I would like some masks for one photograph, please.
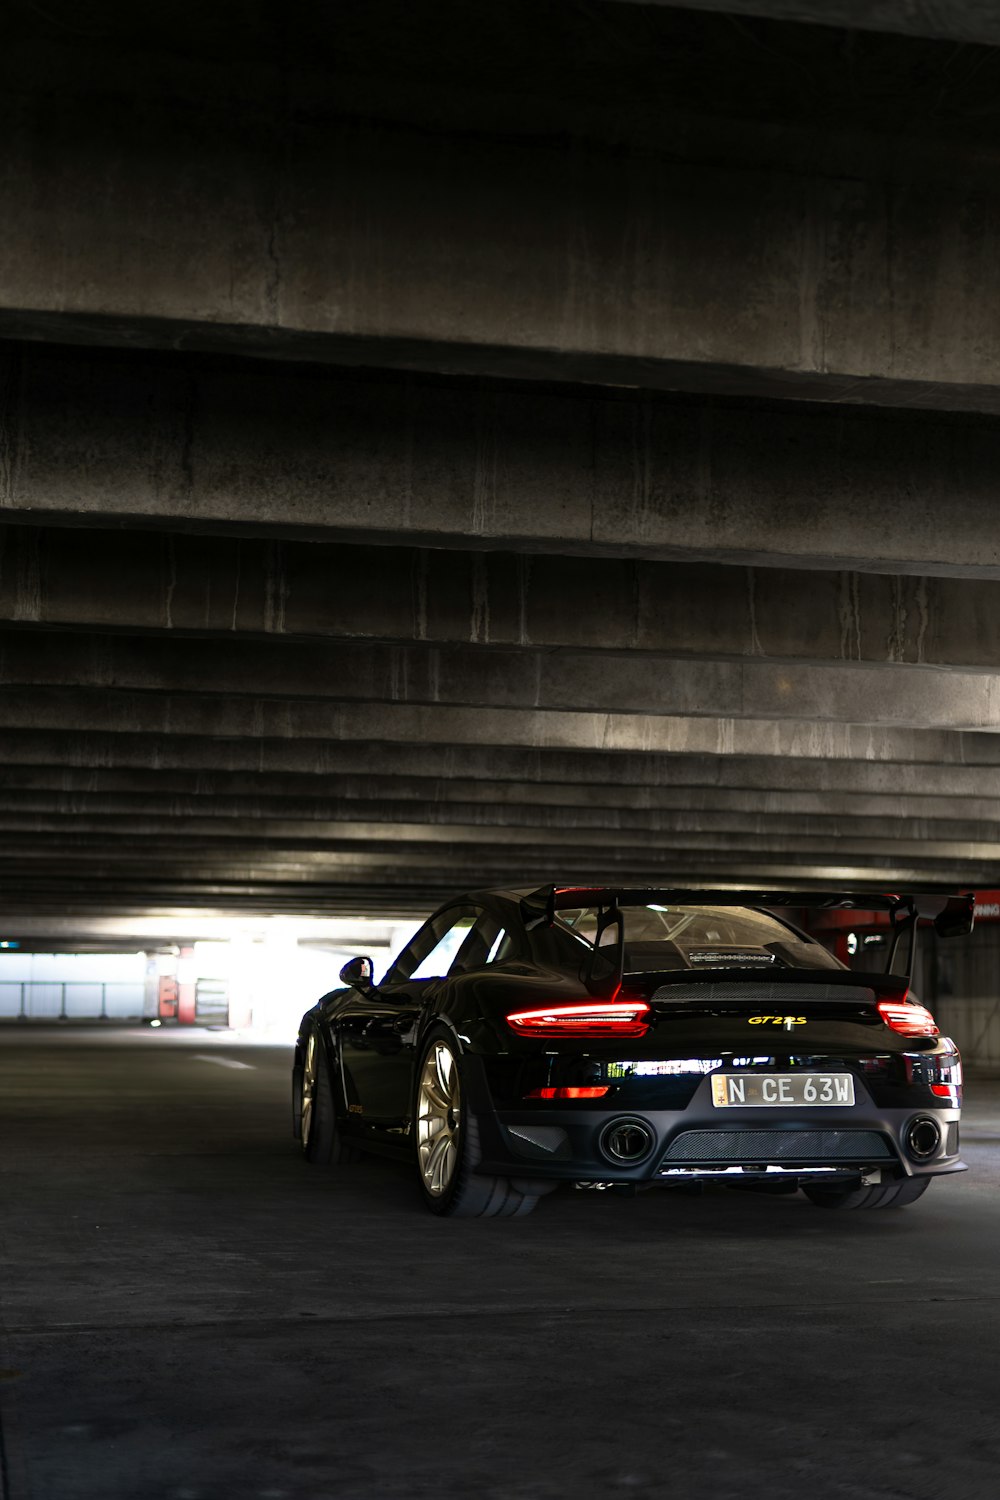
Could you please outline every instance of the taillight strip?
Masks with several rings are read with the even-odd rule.
[[[939,1035],[939,1029],[932,1014],[922,1005],[910,1001],[882,1000],[878,1003],[878,1009],[883,1021],[892,1029],[903,1036],[922,1036],[931,1037]]]
[[[648,1026],[647,1017],[651,1009],[646,1001],[630,1001],[565,1004],[538,1008],[507,1014],[507,1024],[521,1035],[555,1034],[587,1036],[635,1036],[644,1034]]]
[[[562,1100],[577,1099],[591,1099],[603,1097],[609,1092],[609,1086],[562,1086],[542,1087],[531,1090],[524,1097],[528,1099],[558,1099]]]

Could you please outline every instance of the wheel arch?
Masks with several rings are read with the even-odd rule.
[[[438,1011],[428,1016],[419,1030],[414,1051],[414,1061],[411,1096],[411,1109],[415,1109],[419,1070],[429,1037],[437,1026],[446,1032],[463,1064],[467,1085],[470,1106],[478,1117],[492,1116],[494,1111],[492,1099],[480,1061],[482,1054],[475,1046],[464,1039],[456,1021],[444,1011]]]
[[[440,1026],[449,1032],[456,1044],[456,1050],[463,1055],[470,1050],[468,1042],[464,1040],[458,1029],[458,1024],[446,1011],[438,1010],[428,1014],[420,1026],[417,1035],[417,1052],[422,1052],[425,1040],[430,1031],[436,1026]]]
[[[310,1036],[315,1034],[318,1044],[323,1050],[330,1078],[335,1090],[334,1105],[336,1111],[339,1096],[341,1103],[345,1103],[344,1079],[340,1063],[339,1047],[334,1032],[334,1018],[326,1014],[320,1002],[303,1017],[294,1047],[292,1071],[293,1119],[293,1137],[301,1140],[301,1116],[299,1103],[307,1049]],[[343,1110],[337,1110],[338,1115],[343,1116]]]
[[[344,1091],[344,1081],[340,1054],[339,1035],[335,1026],[335,1018],[321,1014],[318,1018],[316,1028],[320,1044],[323,1048],[332,1083],[337,1093],[343,1101]]]

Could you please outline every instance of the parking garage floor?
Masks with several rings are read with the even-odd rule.
[[[937,1184],[917,1206],[888,1213],[829,1214],[796,1197],[763,1200],[718,1188],[696,1199],[655,1190],[631,1200],[571,1191],[548,1198],[528,1220],[449,1222],[426,1216],[408,1170],[376,1158],[325,1176],[302,1164],[288,1130],[286,1049],[219,1034],[6,1027],[0,1034],[0,1315],[0,1406],[3,1416],[2,1500],[467,1500],[560,1500],[564,1497],[858,1497],[993,1497],[997,1490],[1000,1288],[1000,1082],[971,1082],[963,1152],[973,1171]]]

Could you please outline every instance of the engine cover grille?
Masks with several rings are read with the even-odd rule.
[[[890,1157],[892,1153],[885,1139],[878,1132],[865,1130],[814,1130],[810,1131],[744,1130],[704,1130],[684,1132],[672,1141],[662,1163],[693,1162],[703,1163],[813,1161],[849,1160],[862,1162]]]
[[[848,1003],[873,1003],[876,993],[870,988],[862,986],[788,982],[778,983],[752,981],[746,982],[701,983],[696,985],[679,983],[660,985],[652,995],[653,1002],[703,1002],[707,1004],[732,1002],[777,1003],[786,1006],[798,1001],[838,1001]]]

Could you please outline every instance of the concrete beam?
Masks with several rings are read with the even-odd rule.
[[[15,878],[0,886],[9,917],[60,916],[71,909],[83,924],[91,916],[169,917],[180,931],[202,916],[278,915],[282,914],[357,917],[359,913],[396,919],[408,914],[418,921],[463,887],[459,881],[444,882],[431,870],[420,879],[389,881],[386,876],[311,884],[283,881],[186,883],[176,880],[138,889],[132,878],[104,878],[90,870],[80,882],[40,883],[22,891]],[[930,870],[900,865],[855,871],[839,869],[833,873],[821,867],[794,866],[786,862],[762,867],[752,881],[747,871],[741,878],[762,889],[785,881],[799,889],[828,887],[832,880],[868,880],[874,888],[968,883],[968,872],[939,866]],[[716,885],[731,879],[732,871],[701,864],[676,873],[691,883],[701,880]],[[593,878],[593,871],[558,871],[557,879],[584,883]],[[628,874],[627,881],[649,880],[648,871]],[[551,868],[531,877],[539,883],[552,877]],[[472,880],[465,889],[485,888]]]
[[[993,0],[949,0],[944,4],[931,0],[615,0],[620,3],[679,7],[687,11],[721,12],[731,15],[807,24],[992,45],[1000,45],[1000,15]]]
[[[919,729],[979,730],[1000,728],[1000,677],[996,673],[947,671],[901,665],[893,667],[776,665],[756,662],[696,662],[628,653],[512,650],[478,647],[389,646],[360,642],[308,643],[228,641],[209,650],[198,640],[0,631],[0,685],[10,689],[60,687],[184,695],[216,695],[234,702],[244,695],[273,714],[284,704],[305,723],[313,713],[317,727],[338,706],[348,716],[357,708],[445,706],[561,712],[598,711],[611,716],[775,720]]]
[[[22,525],[0,525],[0,619],[20,625],[206,636],[358,639],[663,653],[673,657],[964,666],[993,671],[1000,660],[1000,585],[997,581],[658,562],[624,559],[265,540],[260,538]]]
[[[765,720],[521,709],[301,701],[63,688],[11,688],[4,693],[3,719],[9,729],[112,732],[169,737],[175,735],[253,740],[272,739],[339,741],[361,746],[371,741],[449,745],[514,746],[543,750],[607,750],[645,753],[821,759],[875,759],[922,763],[1000,765],[1000,739],[995,734],[897,728],[794,720]]]
[[[324,38],[337,77],[333,93],[305,39],[241,17],[249,41],[203,57],[195,21],[186,46],[152,31],[123,49],[112,26],[101,49],[31,21],[8,38],[0,218],[8,227],[0,259],[7,336],[255,350],[258,354],[469,373],[948,407],[994,403],[1000,271],[985,228],[997,214],[989,76],[949,91],[951,52],[900,40],[892,57],[856,48],[846,91],[840,35],[810,28],[808,55],[797,54],[794,27],[746,40],[713,16],[611,5],[565,24],[521,8],[522,25],[472,30],[458,10],[380,5]],[[926,127],[944,95],[947,128]]]
[[[880,871],[903,867],[914,871],[947,868],[969,883],[992,886],[1000,875],[1000,846],[984,843],[969,850],[945,844],[887,847],[876,840],[857,848],[831,842],[798,848],[783,839],[761,846],[752,840],[731,843],[723,838],[666,841],[656,846],[643,843],[598,849],[587,845],[552,849],[547,841],[502,845],[481,838],[445,845],[433,840],[401,844],[393,837],[381,842],[279,842],[270,846],[201,837],[164,841],[154,869],[150,871],[149,851],[123,839],[99,838],[91,831],[68,832],[58,847],[65,864],[53,872],[52,853],[31,833],[9,835],[0,869],[8,880],[22,871],[23,890],[52,881],[57,884],[95,872],[135,881],[139,889],[153,890],[160,879],[190,880],[192,891],[204,882],[230,881],[247,885],[280,879],[308,886],[332,880],[423,880],[455,890],[503,885],[516,887],[584,876],[624,884],[641,872],[643,883],[660,884],[693,867],[726,871],[725,881],[738,884],[753,870],[783,867],[803,873],[820,868],[838,883],[880,881]],[[5,895],[6,881],[0,879],[0,895]]]
[[[654,849],[697,837],[707,849],[728,838],[735,851],[753,841],[763,850],[780,843],[804,851],[839,846],[859,853],[876,846],[898,852],[911,844],[925,843],[929,853],[940,853],[947,843],[954,857],[975,858],[976,848],[1000,844],[1000,812],[993,818],[916,817],[901,809],[891,818],[830,810],[814,815],[774,808],[749,812],[698,805],[681,811],[550,807],[439,802],[434,804],[366,802],[317,808],[274,808],[246,798],[199,806],[181,798],[20,797],[12,800],[0,795],[0,832],[6,835],[86,832],[106,838],[190,839],[193,849],[205,835],[212,840],[234,840],[252,849],[339,846],[342,842],[387,839],[395,828],[400,843],[450,841],[503,847],[538,843],[544,837],[554,849],[585,847],[597,851],[626,844]]]
[[[500,824],[478,819],[469,822],[442,820],[363,822],[351,817],[323,824],[312,821],[259,818],[250,823],[201,815],[51,813],[2,811],[0,827],[9,857],[35,846],[30,858],[49,858],[64,837],[86,851],[87,843],[120,847],[131,839],[152,841],[158,851],[193,860],[208,857],[290,860],[294,863],[380,854],[405,860],[411,850],[447,861],[458,846],[469,846],[476,858],[486,851],[495,859],[507,852],[515,862],[527,848],[534,858],[545,848],[554,859],[562,850],[587,851],[586,858],[627,859],[669,857],[675,848],[699,848],[705,852],[730,850],[734,857],[751,849],[768,855],[792,849],[801,854],[856,858],[890,851],[899,856],[976,861],[1000,857],[1000,842],[990,835],[997,825],[984,825],[975,831],[962,824],[953,838],[949,825],[935,830],[916,821],[912,827],[900,820],[891,827],[869,820],[833,820],[706,818],[703,827],[697,817],[650,817],[646,827],[577,827],[550,818]]]
[[[167,773],[78,773],[51,768],[44,774],[0,769],[0,811],[91,816],[202,816],[227,820],[296,820],[304,825],[351,820],[511,825],[593,828],[744,828],[783,824],[819,827],[831,821],[846,829],[874,821],[941,830],[947,825],[948,837],[976,837],[1000,819],[1000,813],[972,798],[774,791],[769,792],[687,787],[665,788],[587,787],[530,786],[524,783],[496,784],[486,800],[475,782],[393,781],[376,777],[341,782],[336,790],[304,795],[299,782],[277,786],[263,778],[204,776],[204,782]]]
[[[973,864],[941,858],[894,858],[891,852],[877,851],[856,861],[837,852],[826,858],[787,851],[772,853],[675,848],[657,859],[642,851],[632,860],[621,860],[527,850],[498,861],[488,849],[441,861],[440,854],[400,861],[397,854],[376,852],[367,857],[325,856],[319,861],[270,863],[246,857],[220,864],[198,852],[197,875],[181,855],[165,861],[155,874],[120,848],[93,849],[68,847],[66,861],[59,868],[30,854],[30,846],[17,850],[15,858],[0,861],[0,896],[7,911],[86,908],[124,913],[135,909],[153,911],[163,907],[295,910],[328,915],[391,910],[399,892],[418,897],[425,911],[444,898],[464,890],[494,887],[524,888],[550,881],[655,884],[682,882],[761,886],[777,880],[797,886],[866,885],[875,888],[946,884],[994,888],[1000,878],[1000,863],[995,860]],[[372,892],[378,891],[374,907],[367,905]]]
[[[8,727],[0,738],[0,766],[22,766],[181,771],[251,778],[257,774],[292,776],[311,786],[330,776],[420,776],[438,784],[461,777],[480,790],[526,780],[556,798],[572,787],[600,799],[620,788],[654,792],[659,789],[752,789],[761,797],[777,789],[811,793],[986,798],[1000,797],[1000,766],[938,760],[947,742],[937,736],[924,748],[909,734],[879,741],[883,756],[822,758],[820,739],[814,739],[815,754],[787,759],[774,755],[564,749],[435,741],[424,744],[403,736],[398,742],[280,738],[232,739],[176,733],[158,735],[152,742],[145,730],[91,731],[71,722],[72,710],[54,727],[68,731]],[[916,758],[906,761],[889,758],[889,749],[907,750]],[[983,736],[970,737],[970,753]]]
[[[1000,551],[989,521],[998,501],[1000,422],[978,417],[852,411],[789,403],[773,409],[684,399],[390,380],[252,364],[60,352],[21,347],[0,354],[0,518],[17,521],[246,531],[329,541],[572,554],[996,578]],[[19,606],[30,619],[35,573],[28,555]],[[270,618],[280,621],[282,596],[271,593]],[[844,620],[849,640],[856,636],[850,600]],[[170,567],[156,597],[169,598]],[[406,608],[412,610],[415,579],[406,588]]]

